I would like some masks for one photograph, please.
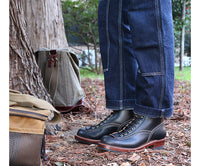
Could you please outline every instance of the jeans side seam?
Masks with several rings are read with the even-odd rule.
[[[160,97],[159,108],[162,108],[162,105],[164,97],[165,81],[165,77],[164,70],[165,72],[164,61],[163,45],[162,38],[162,34],[161,30],[162,26],[161,23],[161,19],[160,2],[159,0],[155,0],[155,4],[156,18],[157,25],[158,35],[159,48],[160,56],[161,74],[162,72],[163,74],[161,80],[161,90]]]
[[[109,66],[110,52],[110,44],[109,29],[109,14],[110,0],[107,1],[106,12],[106,32],[107,46],[107,65],[105,69],[103,71],[105,72],[109,70]]]
[[[118,20],[118,27],[119,43],[119,55],[120,71],[120,98],[122,101],[123,97],[123,62],[122,47],[122,24],[121,26],[122,22],[122,0],[119,0],[119,5]],[[120,105],[120,109],[124,108],[123,107],[123,102],[121,102]]]

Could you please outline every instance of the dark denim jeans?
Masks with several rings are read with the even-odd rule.
[[[104,72],[106,96],[106,108],[114,110],[133,109],[135,113],[153,118],[164,117],[166,118],[172,116],[173,112],[173,100],[174,78],[174,45],[173,26],[171,4],[171,0],[100,0],[99,5],[98,19],[100,43],[100,47]]]

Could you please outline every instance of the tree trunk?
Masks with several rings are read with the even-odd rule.
[[[54,48],[60,48],[67,47],[67,41],[65,35],[62,16],[60,0],[9,0],[9,17],[10,21],[9,30],[9,53],[10,59],[9,88],[21,91],[23,93],[28,93],[37,97],[45,100],[51,102],[50,96],[44,87],[40,70],[35,60],[34,51],[41,47]]]
[[[184,48],[185,44],[185,16],[186,4],[186,0],[184,0],[183,5],[182,20],[183,24],[181,37],[181,41],[180,54],[180,71],[184,70],[183,69],[183,64],[184,50],[185,46]]]
[[[39,48],[44,47],[51,49],[58,48],[64,48],[68,47],[68,43],[67,42],[64,28],[64,24],[62,12],[61,4],[60,0],[23,0],[23,7],[25,16],[28,22],[27,24],[27,28],[28,36],[30,40],[32,48],[33,48],[34,52],[38,50]]]

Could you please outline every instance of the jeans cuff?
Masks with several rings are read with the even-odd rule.
[[[134,113],[145,116],[152,118],[170,118],[173,114],[173,107],[171,108],[166,108],[160,109],[149,107],[144,106],[136,104],[135,105]]]
[[[123,100],[106,100],[106,107],[107,109],[116,110],[127,110],[134,109],[136,100],[134,99],[125,99]]]

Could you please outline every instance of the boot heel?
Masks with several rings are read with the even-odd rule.
[[[160,150],[164,148],[165,139],[161,140],[160,140],[154,143],[153,146],[153,150]]]

